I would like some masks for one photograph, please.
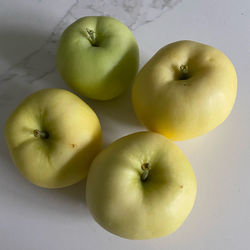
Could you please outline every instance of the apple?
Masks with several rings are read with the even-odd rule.
[[[162,135],[152,132],[139,132],[124,137],[114,142],[101,152],[94,160],[91,165],[87,179],[86,188],[86,202],[91,213],[97,222],[108,231],[119,236],[131,239],[146,239],[155,238],[167,235],[173,232],[180,227],[192,209],[196,195],[196,179],[191,166],[187,159],[178,147]]]
[[[233,65],[227,56],[217,49],[207,45],[192,41],[179,41],[170,44],[160,49],[146,64],[140,71],[135,80],[132,90],[132,100],[135,111],[139,119],[148,129],[162,134],[172,140],[183,140],[202,135],[213,129],[223,122],[230,113],[235,102],[237,89],[237,76]]]
[[[121,94],[133,81],[138,70],[139,58],[138,45],[132,33],[127,26],[115,19],[107,16],[88,16],[79,19],[69,26],[63,33],[60,40],[57,55],[57,66],[60,73],[65,82],[76,91],[83,96],[99,100],[106,100],[111,99]]]
[[[101,129],[99,121],[96,115],[92,109],[78,97],[70,92],[62,89],[56,89],[53,88],[41,90],[27,97],[15,110],[8,119],[5,125],[5,136],[9,150],[15,164],[20,171],[29,181],[38,186],[48,188],[58,188],[68,186],[77,182],[86,177],[91,162],[101,148]]]

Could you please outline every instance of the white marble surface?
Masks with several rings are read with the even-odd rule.
[[[126,0],[76,0],[60,0],[56,1],[42,0],[0,0],[0,110],[1,114],[0,127],[1,134],[0,149],[0,250],[36,250],[53,249],[90,250],[95,249],[112,250],[139,249],[202,250],[236,250],[249,250],[250,202],[249,178],[250,174],[250,95],[249,73],[250,67],[250,2],[246,0],[201,1],[197,0],[140,0],[136,1]],[[198,182],[198,193],[195,207],[186,222],[176,233],[164,238],[145,241],[132,241],[119,238],[105,231],[94,222],[87,209],[84,199],[84,182],[59,190],[47,190],[34,187],[21,176],[11,161],[3,136],[3,126],[10,113],[23,98],[36,90],[48,87],[68,88],[58,75],[55,66],[55,57],[58,38],[65,27],[78,18],[87,15],[110,15],[120,19],[132,29],[140,47],[141,66],[160,48],[167,43],[183,39],[195,40],[212,45],[225,52],[233,62],[237,70],[239,85],[237,100],[231,115],[221,126],[204,136],[183,142],[177,143],[188,157],[195,171]],[[102,124],[105,145],[124,135],[144,129],[136,119],[130,103],[130,94],[128,90],[123,96],[108,102],[86,101],[97,112]]]

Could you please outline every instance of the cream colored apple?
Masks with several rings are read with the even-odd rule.
[[[110,145],[95,158],[91,165],[87,179],[86,192],[86,199],[89,210],[97,222],[107,230],[119,236],[131,239],[146,239],[155,238],[167,235],[173,232],[180,227],[192,209],[196,195],[196,179],[191,166],[187,159],[178,147],[162,135],[151,132],[140,132],[123,137]]]
[[[231,111],[235,101],[237,89],[237,79],[236,72],[233,65],[227,56],[217,49],[207,45],[191,41],[179,41],[168,45],[159,50],[147,63],[140,71],[137,76],[132,91],[132,99],[134,108],[138,117],[147,128],[153,131],[158,132],[173,140],[183,140],[202,135],[215,128],[225,120]]]
[[[5,135],[10,153],[15,164],[23,175],[27,179],[34,184],[42,187],[51,188],[58,188],[68,186],[77,182],[86,177],[91,162],[101,148],[101,129],[99,121],[93,110],[77,96],[70,92],[62,89],[43,89],[26,98],[16,109],[11,115],[7,121],[5,127]]]

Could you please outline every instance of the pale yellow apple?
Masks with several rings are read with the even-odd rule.
[[[225,120],[231,111],[235,101],[237,89],[237,79],[236,72],[233,65],[227,56],[219,50],[210,46],[196,42],[190,41],[179,41],[168,45],[159,50],[146,64],[137,75],[132,91],[132,99],[134,108],[138,117],[147,128],[153,131],[158,132],[173,140],[183,140],[202,135],[215,128]]]
[[[16,109],[11,115],[7,121],[5,127],[5,135],[10,153],[15,164],[23,175],[27,179],[34,184],[42,187],[51,188],[57,188],[71,185],[86,177],[91,162],[101,147],[101,129],[99,121],[93,110],[77,96],[70,92],[62,89],[43,89],[26,98]]]
[[[192,209],[196,195],[196,179],[191,166],[187,159],[177,146],[162,135],[152,132],[140,132],[123,137],[110,145],[95,158],[91,165],[87,179],[86,192],[86,199],[89,210],[97,222],[107,230],[119,236],[131,239],[146,239],[155,238],[167,235],[173,232],[180,227]]]

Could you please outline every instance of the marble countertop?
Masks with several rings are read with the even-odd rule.
[[[1,114],[0,125],[1,136],[0,145],[0,249],[7,250],[65,250],[90,250],[94,249],[113,250],[167,249],[172,250],[223,250],[249,250],[250,202],[249,178],[250,174],[250,86],[249,82],[250,60],[250,2],[246,0],[223,0],[219,1],[179,0],[61,0],[54,1],[44,0],[0,0],[0,110]],[[198,186],[197,200],[191,214],[180,229],[170,236],[146,241],[133,241],[122,239],[103,230],[91,217],[84,201],[84,182],[59,190],[47,190],[35,187],[22,177],[12,163],[3,136],[4,123],[15,107],[27,96],[38,89],[53,87],[69,89],[59,76],[55,64],[56,49],[60,35],[67,26],[78,18],[87,15],[109,15],[117,18],[131,28],[139,44],[141,66],[161,47],[171,42],[187,39],[202,42],[213,46],[225,52],[235,65],[238,76],[238,93],[236,103],[230,116],[222,125],[206,135],[190,140],[177,143],[189,159],[197,176]],[[85,99],[88,104],[95,110],[101,122],[104,136],[104,146],[124,135],[145,129],[138,121],[133,111],[130,101],[130,90],[113,101],[101,102]]]

